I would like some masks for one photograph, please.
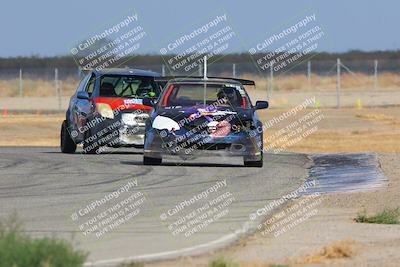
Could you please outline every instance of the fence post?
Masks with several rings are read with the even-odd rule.
[[[267,90],[267,98],[269,101],[272,95],[273,87],[273,61],[271,61],[270,64],[270,71],[269,88]]]
[[[307,80],[310,87],[311,81],[311,63],[309,60],[307,63]]]
[[[207,79],[207,56],[204,56],[203,59],[203,64],[204,62],[203,67],[203,79]]]
[[[22,69],[20,69],[19,72],[19,96],[22,97],[23,97],[23,84],[22,73]]]
[[[341,63],[340,58],[337,58],[337,84],[336,89],[337,97],[337,108],[340,108],[340,98],[341,82]]]
[[[166,65],[162,64],[162,76],[165,76],[165,66]]]
[[[378,86],[378,60],[374,60],[374,89],[376,90]]]
[[[54,75],[55,82],[55,86],[56,94],[58,101],[58,109],[61,110],[61,99],[60,90],[58,74],[58,68],[55,68],[55,77]]]
[[[233,78],[236,78],[236,65],[237,64],[233,63],[232,70],[232,74]]]

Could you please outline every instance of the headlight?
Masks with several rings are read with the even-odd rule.
[[[175,131],[180,129],[180,128],[179,124],[175,121],[167,117],[158,115],[154,120],[152,126],[155,129],[162,130],[166,129],[169,131]]]
[[[112,109],[110,105],[105,103],[97,103],[96,106],[96,108],[100,115],[103,117],[111,119],[114,119],[114,114]]]

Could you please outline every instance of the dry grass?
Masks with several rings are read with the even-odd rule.
[[[257,259],[249,261],[242,261],[239,263],[233,261],[227,258],[221,256],[209,262],[208,267],[288,267],[288,265],[283,265],[265,261]]]
[[[254,260],[250,261],[246,261],[240,262],[240,267],[289,267],[289,265],[283,264],[279,264],[268,262],[261,260]]]
[[[348,108],[349,109],[322,109],[320,113],[324,114],[324,118],[321,122],[317,124],[318,130],[290,146],[286,150],[294,152],[311,153],[373,152],[390,153],[400,153],[400,121],[398,117],[400,113],[400,108],[387,108],[365,109],[361,110]],[[270,110],[260,113],[261,121],[266,121],[282,114],[285,110]],[[272,136],[295,119],[288,119],[288,123],[267,129],[266,135]]]
[[[1,135],[0,142],[0,146],[59,146],[59,135],[61,124],[65,116],[58,115],[56,116],[38,116],[34,115],[30,116],[24,115],[17,115],[19,116],[0,117],[0,129]]]
[[[377,152],[400,153],[400,133],[396,118],[400,111],[398,108],[371,110],[367,109],[362,113],[353,109],[333,110],[327,109],[322,111],[326,116],[322,125],[318,125],[318,131],[308,136],[292,146],[288,147],[287,150],[295,152],[314,153],[360,152]],[[0,116],[0,129],[1,135],[0,142],[0,146],[59,146],[59,134],[60,128],[64,115],[45,116],[41,115],[19,115],[4,117]],[[261,114],[262,122],[274,116],[281,114],[284,110],[272,110]],[[279,127],[266,130],[268,135],[273,135],[274,132],[280,130]],[[340,118],[348,118],[344,121]],[[390,115],[383,114],[385,112]]]
[[[283,75],[274,77],[273,84],[273,91],[292,91],[296,90],[303,91],[331,91],[336,90],[336,75],[327,76],[311,75],[311,82],[309,83],[306,75],[301,75],[297,74],[295,75]],[[357,90],[362,91],[374,89],[374,83],[373,76],[357,73],[353,74],[345,73],[341,77],[341,81],[342,89],[347,90]],[[392,73],[383,73],[378,76],[378,88],[388,90],[399,90],[400,86],[400,79],[399,75]],[[258,76],[248,74],[242,76],[242,78],[251,79],[256,81],[257,88],[268,88],[268,79]]]
[[[56,92],[54,81],[45,80],[41,79],[23,79],[23,96],[27,97],[32,96],[53,96],[57,95]],[[12,80],[0,80],[0,97],[14,97],[19,96],[19,79],[14,79]],[[60,80],[61,95],[66,96],[72,95],[76,89],[78,84],[78,80],[70,78],[66,80]]]
[[[306,75],[294,74],[296,75],[279,75],[274,77],[273,88],[274,91],[292,91],[296,90],[307,91],[329,91],[336,90],[336,75],[327,76],[311,75],[311,83],[308,82]],[[54,81],[39,79],[23,79],[24,96],[52,96],[56,95]],[[343,73],[341,79],[342,89],[347,90],[370,90],[374,88],[374,83],[373,76],[357,73],[353,74]],[[378,83],[379,89],[390,90],[399,90],[400,86],[400,79],[399,75],[392,73],[381,73],[378,77]],[[19,79],[11,80],[0,80],[0,96],[7,97],[19,96]],[[72,95],[76,88],[79,81],[70,77],[69,79],[60,81],[62,95]],[[245,74],[240,77],[255,80],[258,88],[264,89],[268,87],[268,81],[267,77],[256,76],[251,74]],[[227,73],[226,76],[228,77],[231,75]]]
[[[294,152],[315,153],[327,153],[350,152],[369,152],[392,153],[400,153],[400,134],[392,132],[355,131],[348,132],[332,131],[326,131],[320,130],[287,149]]]
[[[319,251],[313,254],[308,255],[302,258],[296,259],[289,259],[288,262],[295,264],[308,264],[323,263],[327,261],[337,259],[352,258],[356,255],[357,251],[357,246],[356,242],[350,239],[341,240],[334,243],[330,245],[324,247]]]
[[[396,126],[400,126],[400,120],[392,116],[387,115],[383,114],[357,114],[356,117],[370,121],[374,122],[378,122],[383,123],[387,125]]]

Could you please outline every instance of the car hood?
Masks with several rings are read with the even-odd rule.
[[[246,109],[240,108],[234,109],[226,107],[211,108],[207,107],[192,107],[190,108],[181,108],[165,109],[165,108],[158,110],[157,115],[167,117],[177,122],[182,121],[187,121],[190,117],[194,121],[201,118],[207,118],[218,121],[226,120],[230,115],[232,120],[252,120],[254,112],[252,109]]]

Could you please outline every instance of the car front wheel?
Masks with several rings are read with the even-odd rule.
[[[244,160],[244,166],[247,167],[259,167],[259,168],[263,167],[263,153],[261,150],[261,159],[258,161],[247,161],[245,157]]]
[[[60,136],[60,144],[61,152],[64,153],[75,153],[77,147],[76,144],[71,137],[69,132],[68,129],[67,121],[65,119],[62,124]]]
[[[86,154],[96,154],[98,150],[99,146],[97,145],[97,141],[96,139],[92,140],[92,135],[90,130],[88,130],[86,136],[85,135],[85,139],[83,142],[83,153]]]

